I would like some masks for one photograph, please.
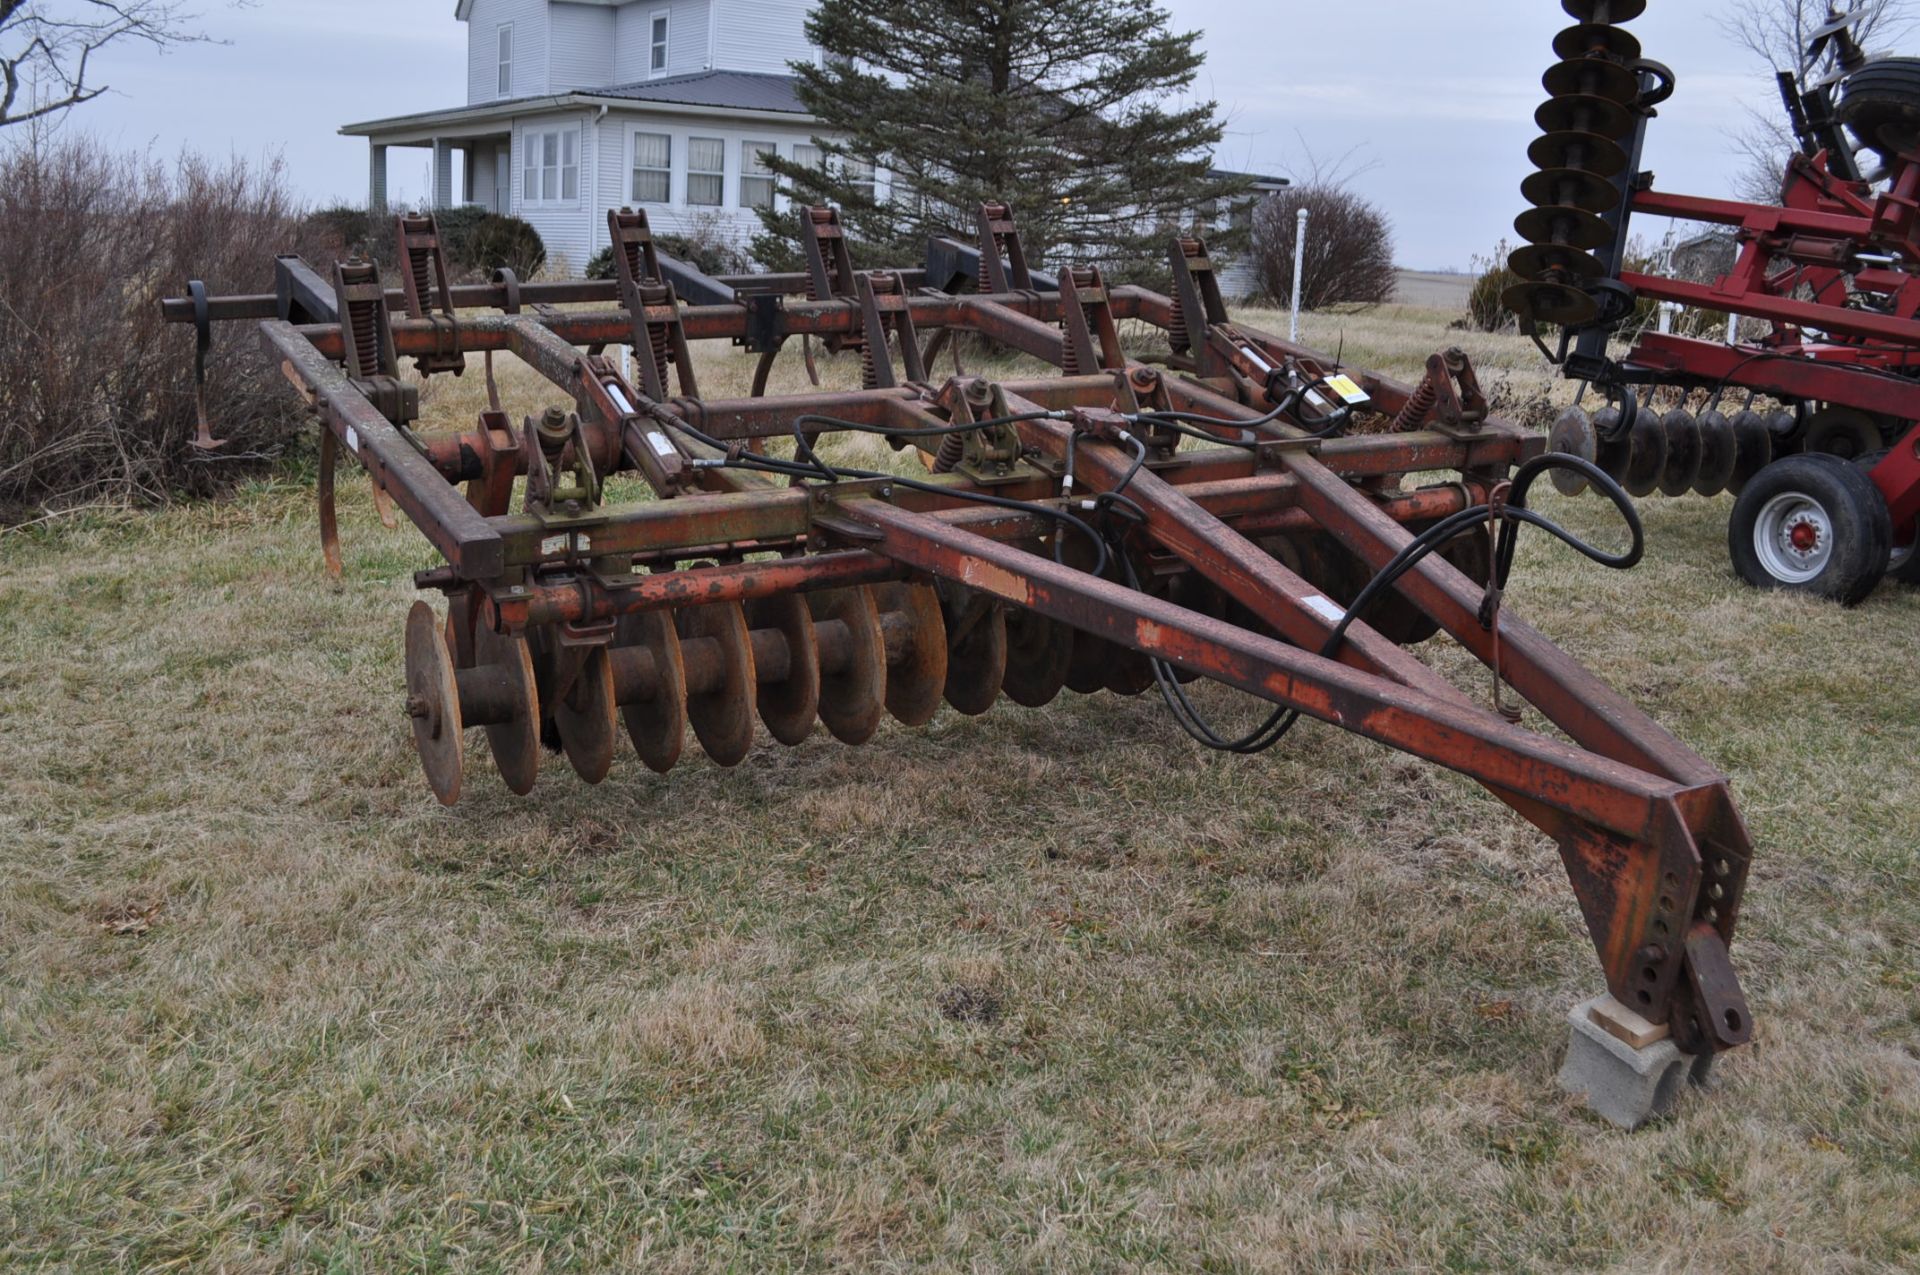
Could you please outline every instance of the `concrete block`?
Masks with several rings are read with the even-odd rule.
[[[1612,999],[1604,996],[1580,1003],[1569,1012],[1570,1040],[1567,1055],[1557,1079],[1568,1093],[1583,1094],[1589,1107],[1612,1123],[1630,1131],[1671,1112],[1687,1079],[1704,1082],[1709,1058],[1698,1059],[1679,1050],[1670,1039],[1661,1039],[1635,1049],[1596,1019],[1596,1009],[1604,1010]]]

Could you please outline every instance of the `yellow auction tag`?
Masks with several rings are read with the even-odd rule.
[[[1327,379],[1326,385],[1348,403],[1367,402],[1370,397],[1355,381],[1345,374],[1338,374]]]

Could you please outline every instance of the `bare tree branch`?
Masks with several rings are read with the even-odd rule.
[[[94,55],[116,43],[145,43],[157,50],[210,40],[197,26],[199,15],[177,0],[0,0],[0,128],[54,115],[87,102],[109,90],[108,84],[90,81]]]

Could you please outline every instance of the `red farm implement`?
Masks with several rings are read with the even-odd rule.
[[[721,767],[742,761],[761,726],[782,745],[812,740],[816,720],[848,744],[873,738],[885,715],[918,726],[945,704],[974,715],[1005,699],[1040,707],[1063,692],[1160,693],[1177,722],[1204,746],[1250,754],[1276,743],[1302,715],[1470,775],[1558,843],[1612,997],[1580,1022],[1631,1054],[1654,1095],[1610,1114],[1631,1124],[1671,1097],[1676,1077],[1749,1038],[1751,1022],[1728,956],[1752,849],[1723,777],[1501,603],[1516,529],[1548,523],[1525,505],[1530,482],[1562,467],[1609,486],[1586,461],[1542,455],[1543,440],[1490,415],[1464,357],[1437,353],[1419,386],[1354,369],[1229,318],[1203,241],[1172,241],[1173,295],[1107,284],[1097,268],[1033,271],[1005,206],[983,209],[977,245],[936,239],[923,270],[855,272],[832,209],[806,212],[807,272],[711,279],[655,250],[643,214],[609,214],[617,281],[449,286],[430,220],[402,219],[402,289],[388,290],[371,264],[344,263],[327,282],[298,259],[280,259],[276,294],[168,300],[166,317],[183,322],[249,321],[323,424],[322,533],[332,546],[331,461],[342,446],[446,559],[415,582],[447,605],[415,604],[406,626],[406,707],[430,787],[443,803],[457,800],[476,727],[508,787],[526,794],[552,752],[590,783],[606,779],[622,734],[656,772],[680,760],[687,730]],[[561,402],[515,420],[495,404],[464,432],[417,432],[418,393],[400,360],[426,376],[508,352],[550,380]],[[776,354],[797,339],[860,352],[862,389],[763,396]],[[1408,650],[1444,630],[1540,714],[1529,727],[1516,704],[1476,700]],[[690,352],[701,341],[730,341],[761,357],[752,396],[703,396]],[[1271,706],[1261,727],[1233,739],[1206,721],[1186,688],[1197,677],[1227,684]],[[998,380],[929,370],[963,333],[1030,355],[1035,371]],[[824,458],[822,438],[877,433],[904,454],[888,471],[853,470]],[[651,499],[613,503],[604,479],[622,470],[646,482]],[[1130,356],[1121,332],[1154,338],[1153,362]],[[1405,476],[1450,470],[1451,481],[1413,488]],[[623,344],[635,354],[631,378],[605,350]]]
[[[1515,224],[1527,244],[1509,262],[1522,279],[1506,296],[1527,331],[1558,324],[1559,348],[1547,353],[1569,376],[1603,392],[1608,406],[1591,414],[1577,406],[1554,424],[1550,446],[1595,461],[1635,495],[1733,492],[1728,548],[1736,571],[1751,585],[1807,591],[1851,604],[1862,600],[1885,575],[1920,582],[1920,558],[1913,553],[1920,502],[1920,161],[1920,59],[1868,58],[1850,35],[1859,15],[1836,13],[1814,34],[1799,72],[1781,72],[1780,89],[1801,148],[1787,163],[1778,206],[1667,194],[1638,166],[1648,123],[1676,86],[1670,70],[1640,56],[1640,43],[1618,25],[1644,12],[1645,0],[1564,0],[1578,24],[1559,34],[1531,157],[1538,167],[1521,188],[1531,207]],[[1709,285],[1626,269],[1628,235],[1636,214],[1731,227],[1737,254],[1733,267]],[[1638,298],[1765,321],[1763,336],[1721,342],[1647,331],[1616,359],[1607,340],[1634,312]],[[1681,405],[1663,413],[1651,408],[1654,390],[1678,391]],[[1554,479],[1570,495],[1585,485],[1570,471]],[[1783,406],[1765,413],[1752,410],[1757,395]]]

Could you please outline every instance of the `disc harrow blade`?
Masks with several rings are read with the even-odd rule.
[[[1669,412],[1661,419],[1666,438],[1666,455],[1657,487],[1664,496],[1675,497],[1689,493],[1698,479],[1702,454],[1701,434],[1698,422],[1692,414],[1681,408]]]
[[[1731,480],[1737,457],[1737,446],[1733,427],[1728,417],[1717,409],[1710,409],[1699,415],[1700,461],[1693,487],[1695,494],[1712,497],[1725,490]]]
[[[698,742],[716,764],[727,768],[738,764],[750,753],[753,740],[754,707],[757,683],[744,608],[736,601],[681,608],[674,617],[683,652],[688,654],[687,716]],[[686,649],[699,641],[698,658]]]

